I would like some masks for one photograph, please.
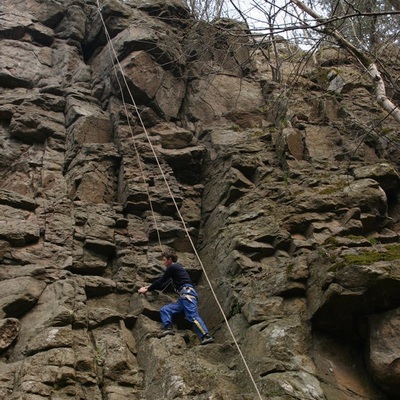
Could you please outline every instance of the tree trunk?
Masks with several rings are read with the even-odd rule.
[[[400,11],[400,0],[389,0],[390,4],[392,5],[394,9]]]

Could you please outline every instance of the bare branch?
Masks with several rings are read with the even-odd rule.
[[[290,1],[303,11],[314,18],[318,22],[323,25],[323,31],[328,35],[332,36],[342,48],[346,49],[349,53],[356,57],[367,71],[372,79],[375,87],[377,101],[380,106],[399,122],[400,122],[400,111],[398,107],[393,104],[387,96],[386,93],[384,82],[378,69],[375,63],[371,61],[369,57],[366,54],[351,43],[334,27],[328,23],[326,19],[323,18],[308,7],[302,2],[298,0],[292,0]]]

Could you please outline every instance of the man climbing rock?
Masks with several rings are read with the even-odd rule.
[[[164,274],[154,281],[151,285],[141,287],[137,293],[144,294],[156,290],[162,290],[172,280],[174,286],[179,295],[178,300],[174,303],[167,304],[161,308],[160,313],[163,329],[158,337],[161,338],[168,335],[174,335],[173,324],[173,316],[180,313],[184,313],[186,319],[192,323],[196,333],[199,337],[202,345],[213,343],[214,339],[209,335],[208,330],[204,322],[199,315],[197,305],[198,299],[198,295],[195,289],[192,281],[188,273],[182,265],[177,263],[178,257],[174,252],[170,251],[162,252],[162,257],[163,263],[166,268]]]

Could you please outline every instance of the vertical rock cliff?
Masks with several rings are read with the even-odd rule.
[[[181,399],[214,400],[388,400],[400,397],[400,227],[398,126],[374,103],[373,86],[338,48],[319,50],[316,64],[305,63],[301,50],[283,41],[279,46],[280,61],[270,58],[268,48],[257,49],[245,25],[225,19],[210,24],[194,20],[182,0],[157,0],[1,0],[0,15],[0,398],[10,400],[74,399],[97,400],[158,400]],[[162,273],[160,254],[165,248],[174,249],[198,286],[202,314],[217,342],[203,347],[184,318],[177,318],[178,335],[158,339],[159,308],[176,297],[172,290],[141,296],[136,290]],[[284,81],[274,81],[273,66],[278,64]],[[287,53],[298,51],[298,61],[284,61]]]

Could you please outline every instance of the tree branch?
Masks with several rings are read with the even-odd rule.
[[[312,17],[323,26],[322,30],[326,34],[334,38],[339,45],[359,60],[370,76],[374,84],[377,101],[379,105],[400,123],[400,111],[398,107],[392,103],[390,99],[387,96],[384,82],[377,66],[366,54],[351,43],[334,27],[329,24],[328,20],[323,18],[308,7],[302,2],[298,0],[292,0],[290,1],[303,11]]]

